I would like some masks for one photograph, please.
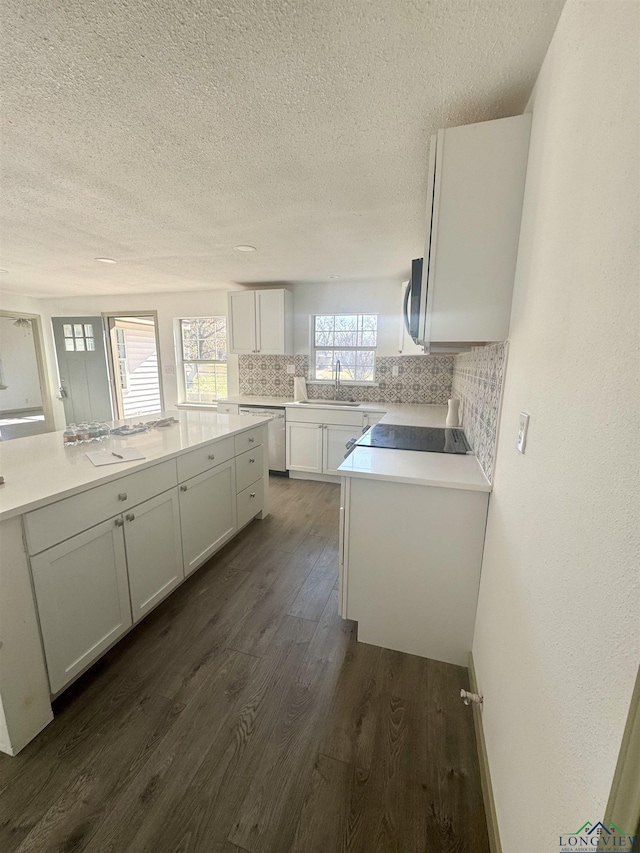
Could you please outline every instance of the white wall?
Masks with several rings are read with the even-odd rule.
[[[378,356],[397,356],[399,352],[400,333],[402,328],[401,299],[402,295],[402,283],[398,279],[379,282],[356,282],[340,281],[321,283],[302,284],[287,286],[294,293],[294,349],[296,354],[309,354],[310,336],[309,315],[321,313],[378,313]],[[405,343],[403,351],[407,354],[420,354],[423,350],[408,339]]]
[[[566,5],[544,63],[532,99],[533,125],[494,489],[491,499],[473,652],[484,701],[483,720],[504,853],[529,853],[558,849],[558,836],[603,817],[637,670],[640,644],[638,542],[639,352],[638,233],[638,4],[626,2],[570,2]],[[531,415],[526,455],[520,455],[515,448],[519,411]]]
[[[42,401],[34,340],[33,329],[15,326],[12,318],[0,317],[0,356],[2,363],[3,383],[8,387],[0,391],[0,412],[23,409],[32,409],[41,407]]]

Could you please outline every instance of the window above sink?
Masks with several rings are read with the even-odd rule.
[[[377,343],[378,314],[319,314],[312,316],[311,329],[311,349],[310,382],[331,382],[336,380],[336,369],[339,363],[338,377],[340,384],[375,384],[375,363]],[[335,401],[329,401],[329,405],[336,405]]]

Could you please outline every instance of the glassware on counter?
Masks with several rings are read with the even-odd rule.
[[[99,423],[96,421],[94,421],[89,424],[89,431],[90,441],[100,441],[100,434]]]
[[[110,435],[110,426],[105,422],[99,423],[99,435],[100,439],[108,438]]]
[[[86,422],[83,422],[78,425],[76,432],[77,438],[77,443],[89,442],[91,439],[91,435],[90,431],[89,426]]]
[[[74,446],[78,443],[77,430],[77,426],[73,423],[68,425],[65,429],[63,433],[63,444],[66,446]]]

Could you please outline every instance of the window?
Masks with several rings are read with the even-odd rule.
[[[375,381],[375,352],[377,344],[377,314],[343,314],[341,315],[315,315],[312,321],[312,374],[314,380],[331,380],[335,378],[337,365],[339,361],[339,377],[342,382],[369,383]]]
[[[92,324],[63,324],[63,331],[65,350],[68,352],[95,351],[95,342]]]
[[[227,341],[225,317],[179,319],[181,356],[184,382],[184,401],[191,403],[211,403],[228,395],[227,374]]]

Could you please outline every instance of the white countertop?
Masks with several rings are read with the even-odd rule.
[[[357,477],[457,489],[490,492],[491,486],[474,455],[469,456],[357,446],[339,467],[340,474],[349,477]],[[445,427],[447,406],[423,405],[389,404],[381,422],[414,426]]]
[[[180,423],[127,437],[112,436],[99,442],[92,442],[70,447],[63,446],[62,431],[53,432],[0,442],[0,473],[5,479],[5,484],[0,486],[0,521],[106,482],[182,454],[195,447],[246,431],[270,420],[253,416],[225,415],[209,412],[184,410],[179,412],[163,412],[162,416],[174,416]],[[144,455],[146,459],[95,467],[86,456],[86,452],[102,450],[117,450],[124,447],[134,447]],[[149,416],[132,418],[114,423],[134,423],[153,419]]]
[[[238,395],[236,396],[230,396],[226,398],[219,399],[218,402],[246,405],[273,407],[282,407],[293,402],[293,398],[289,397],[285,398],[281,397]]]

